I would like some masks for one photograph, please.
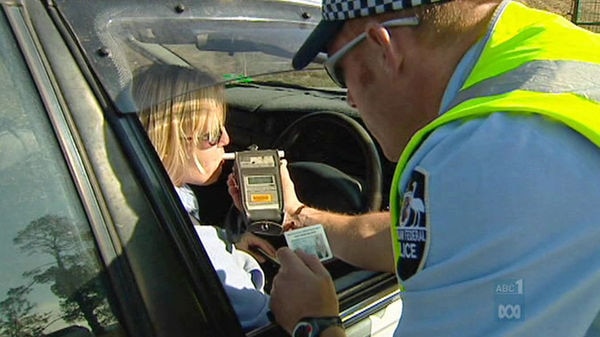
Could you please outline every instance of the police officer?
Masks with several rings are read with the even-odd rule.
[[[515,1],[473,0],[438,1],[404,0],[323,0],[323,19],[294,57],[294,67],[303,69],[320,51],[329,54],[325,67],[334,81],[347,89],[348,102],[358,110],[388,159],[399,162],[391,188],[390,213],[380,212],[351,217],[301,206],[293,193],[286,193],[286,209],[297,227],[321,222],[326,229],[335,256],[363,268],[396,272],[402,292],[403,312],[395,336],[588,336],[600,334],[600,249],[600,36],[579,28],[557,15],[529,8]],[[315,258],[283,248],[277,252],[282,267],[274,282],[271,305],[276,321],[295,336],[344,336],[333,284],[326,270]]]

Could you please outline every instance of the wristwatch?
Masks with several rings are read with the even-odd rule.
[[[321,332],[332,326],[338,326],[343,328],[342,322],[339,316],[333,316],[329,317],[304,317],[297,323],[292,332],[292,337],[320,337]]]

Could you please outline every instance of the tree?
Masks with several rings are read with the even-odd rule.
[[[27,294],[31,291],[31,285],[27,286],[21,286],[14,288],[8,290],[6,299],[0,302],[0,335],[8,337],[33,337],[42,335],[43,331],[47,326],[50,318],[50,313],[31,313],[34,306],[30,301],[26,299]]]
[[[80,319],[85,319],[94,333],[98,335],[104,333],[104,326],[109,323],[113,318],[109,310],[102,278],[103,272],[97,268],[93,257],[94,249],[89,231],[79,231],[78,227],[66,218],[53,215],[46,215],[33,221],[24,229],[19,232],[13,241],[23,251],[29,254],[43,254],[50,255],[54,261],[51,265],[35,269],[25,273],[25,277],[31,277],[34,282],[42,284],[52,283],[50,289],[60,300],[60,305],[63,312],[62,317],[66,322],[74,322]]]

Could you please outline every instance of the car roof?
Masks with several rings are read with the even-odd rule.
[[[176,3],[166,3],[161,0],[132,0],[80,1],[60,0],[55,3],[60,16],[102,85],[117,108],[123,112],[132,112],[140,110],[131,100],[130,87],[133,74],[138,68],[151,63],[175,64],[208,70],[224,82],[253,80],[262,75],[294,71],[290,62],[295,52],[320,19],[320,2],[313,0],[226,0],[180,1]]]

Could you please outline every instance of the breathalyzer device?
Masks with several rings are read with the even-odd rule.
[[[224,159],[233,159],[235,163],[234,167],[241,195],[242,213],[247,230],[256,234],[271,235],[282,235],[283,201],[280,171],[280,160],[284,155],[283,151],[277,150],[258,150],[256,146],[252,146],[249,150],[225,154]]]

